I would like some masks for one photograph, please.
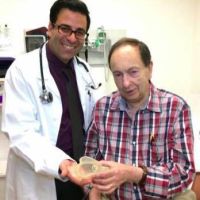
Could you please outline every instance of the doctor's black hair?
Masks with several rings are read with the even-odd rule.
[[[123,37],[125,38],[122,38],[115,43],[113,45],[110,50],[108,57],[108,63],[110,68],[111,68],[110,63],[111,57],[115,50],[123,46],[129,45],[131,46],[135,46],[139,48],[140,55],[143,62],[146,67],[152,62],[151,59],[151,54],[149,49],[147,45],[141,41],[137,39],[133,38]]]
[[[68,9],[75,12],[81,13],[81,14],[86,16],[87,20],[87,30],[86,30],[87,32],[90,26],[90,20],[89,11],[85,3],[79,0],[58,0],[54,2],[54,3],[50,9],[50,21],[53,25],[56,22],[57,18],[58,15],[62,8],[63,9]]]

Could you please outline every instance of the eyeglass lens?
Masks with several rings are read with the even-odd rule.
[[[81,29],[73,30],[72,29],[70,26],[64,25],[60,24],[62,25],[54,25],[57,26],[58,30],[59,33],[64,34],[67,36],[71,36],[72,33],[74,33],[76,38],[79,39],[83,39],[85,38],[87,34],[86,34],[85,30]]]

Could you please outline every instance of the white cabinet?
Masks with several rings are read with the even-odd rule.
[[[107,65],[108,54],[111,47],[111,41],[110,39],[106,39],[104,43],[98,45],[98,47],[95,47],[95,45],[91,43],[91,45],[90,43],[86,49],[86,46],[84,46],[81,50],[79,54],[79,56],[85,60],[93,67],[105,67],[103,66]]]

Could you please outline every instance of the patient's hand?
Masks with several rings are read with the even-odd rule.
[[[78,185],[83,186],[92,183],[92,180],[95,175],[100,172],[108,170],[108,167],[103,166],[100,162],[92,158],[85,156],[84,156],[80,158],[80,162],[78,165],[75,161],[71,160],[65,160],[60,164],[61,176],[69,178],[71,181]]]

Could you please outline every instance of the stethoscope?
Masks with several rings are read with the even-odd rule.
[[[42,92],[40,96],[39,96],[41,101],[43,104],[47,104],[53,102],[53,96],[51,92],[47,91],[44,79],[43,67],[42,56],[42,49],[45,43],[44,43],[40,46],[39,50],[39,54],[40,68],[41,78],[42,88]],[[76,59],[78,64],[81,64],[89,75],[89,76],[91,80],[91,84],[87,85],[89,86],[86,86],[94,90],[98,89],[102,84],[100,82],[97,86],[94,81],[94,80],[91,75],[86,65],[75,56]],[[90,94],[90,92],[87,93]]]

